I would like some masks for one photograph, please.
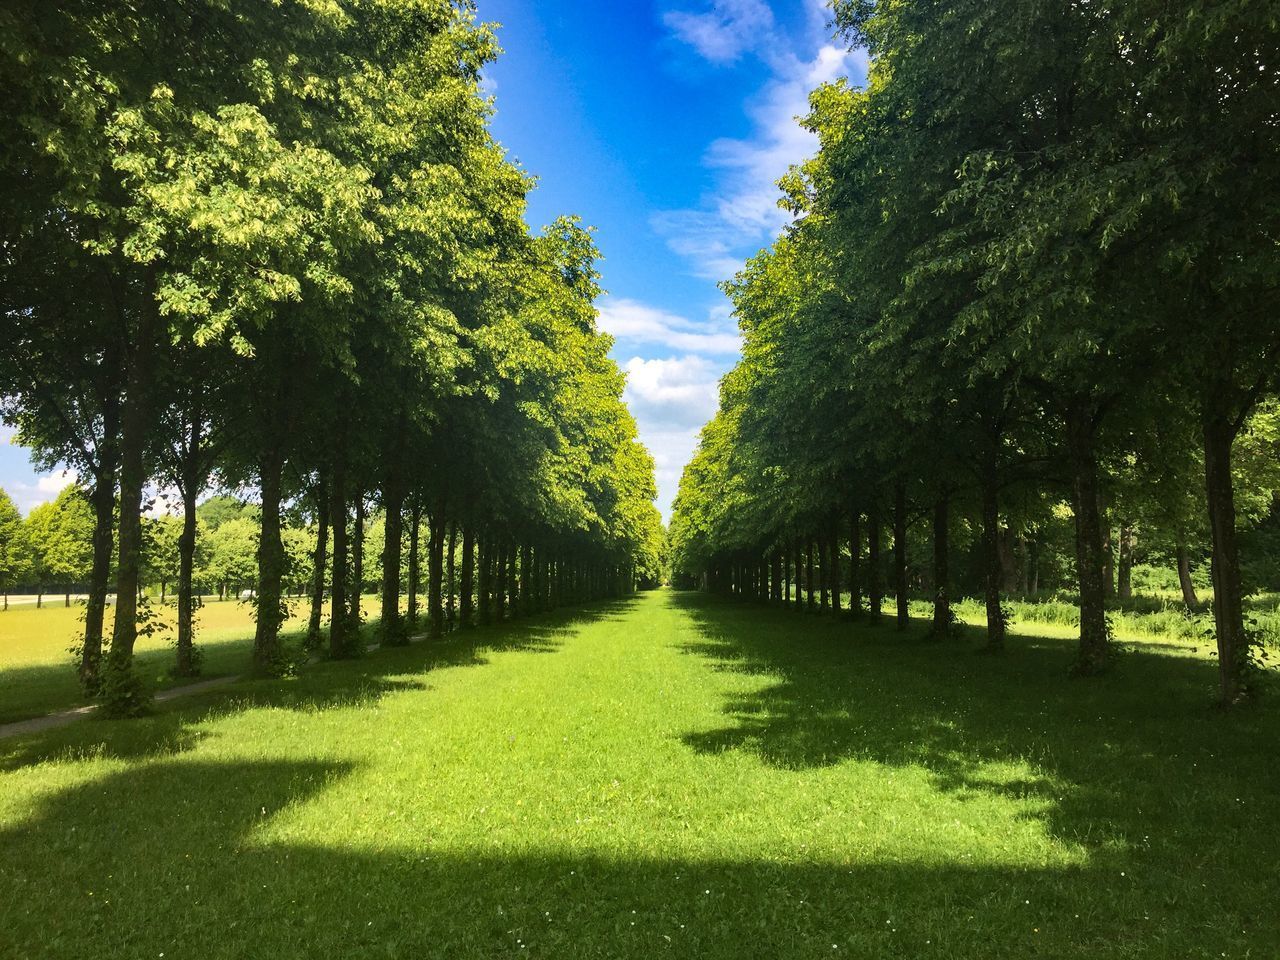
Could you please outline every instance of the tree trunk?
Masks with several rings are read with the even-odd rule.
[[[350,601],[350,619],[353,631],[360,631],[362,623],[362,596],[364,584],[363,569],[365,534],[365,497],[362,489],[355,497],[352,544],[352,577]]]
[[[462,552],[462,560],[460,582],[460,623],[463,628],[470,628],[473,624],[473,615],[474,538],[470,526],[463,529]]]
[[[850,613],[855,617],[860,616],[863,611],[861,556],[861,519],[859,510],[855,507],[850,510],[850,552],[851,556],[850,565]]]
[[[257,611],[253,659],[255,671],[274,675],[280,671],[282,654],[279,632],[284,616],[281,588],[285,557],[281,534],[281,518],[280,511],[283,459],[278,445],[270,444],[260,459],[259,474],[262,503],[258,552]]]
[[[984,596],[987,627],[986,651],[994,653],[1003,652],[1005,648],[1007,624],[1001,602],[1002,568],[999,551],[999,496],[998,453],[1000,442],[999,435],[993,432],[987,439],[982,454],[980,478],[982,509],[982,532],[981,543],[984,579]]]
[[[824,614],[828,611],[830,604],[829,600],[831,577],[830,546],[828,537],[823,532],[819,537],[817,549],[819,568],[820,609]]]
[[[519,552],[519,547],[513,544],[506,549],[505,560],[507,568],[506,581],[508,589],[508,598],[507,605],[509,618],[514,619],[520,615],[520,590],[517,567],[517,560]]]
[[[1199,603],[1191,573],[1189,551],[1184,539],[1180,533],[1176,547],[1176,565],[1184,604],[1189,608],[1195,608]]]
[[[1132,576],[1134,541],[1133,528],[1127,523],[1121,525],[1119,539],[1119,553],[1117,571],[1117,589],[1118,597],[1123,601],[1132,600]]]
[[[532,548],[527,542],[522,546],[520,564],[520,598],[521,610],[526,617],[532,613],[533,589],[533,577]]]
[[[428,525],[429,532],[428,559],[429,564],[428,583],[428,613],[431,637],[442,637],[444,630],[442,596],[442,584],[445,524],[442,506],[438,505],[432,510]]]
[[[1039,593],[1040,545],[1039,539],[1031,539],[1029,546],[1029,581],[1028,586],[1030,594],[1034,596]]]
[[[445,588],[446,602],[445,618],[451,629],[456,624],[457,615],[455,577],[455,559],[457,543],[457,523],[450,522],[447,543],[445,561]]]
[[[407,644],[408,638],[399,610],[402,551],[404,496],[400,481],[393,471],[386,481],[383,492],[384,514],[384,541],[382,557],[383,570],[380,624],[381,643],[390,646],[401,646]]]
[[[330,656],[335,659],[350,656],[355,652],[350,636],[347,600],[348,556],[348,509],[346,497],[344,465],[339,461],[334,468],[330,493],[330,518],[333,539],[332,584],[330,595]]]
[[[151,394],[157,335],[160,325],[159,307],[155,300],[155,269],[148,267],[144,292],[145,302],[139,310],[137,328],[131,338],[132,347],[127,360],[125,397],[121,417],[120,454],[120,491],[116,599],[113,634],[104,681],[104,714],[115,717],[134,716],[146,711],[149,701],[133,668],[133,652],[137,636],[138,606],[142,558],[142,497],[148,478],[146,448],[151,430]]]
[[[87,696],[97,696],[101,691],[102,650],[106,603],[110,579],[111,556],[114,543],[114,518],[116,498],[117,456],[119,410],[117,403],[108,403],[104,410],[103,445],[92,500],[94,512],[94,529],[92,543],[92,562],[79,674],[81,686]]]
[[[479,541],[478,596],[478,617],[481,625],[488,625],[491,621],[492,567],[492,545],[487,537]]]
[[[816,606],[816,600],[814,580],[814,547],[812,539],[808,539],[806,543],[806,561],[805,584],[807,595],[807,606],[810,611],[814,610]]]
[[[1015,557],[1017,565],[1017,591],[1019,595],[1026,596],[1030,591],[1030,569],[1028,557],[1029,551],[1029,544],[1026,537],[1018,535],[1015,545]]]
[[[1113,541],[1111,524],[1108,519],[1108,511],[1100,506],[1099,512],[1102,525],[1102,541],[1101,548],[1103,568],[1104,596],[1108,598],[1113,598],[1117,595],[1115,545]]]
[[[1212,410],[1206,410],[1203,417],[1206,489],[1212,548],[1211,575],[1213,590],[1213,607],[1217,638],[1221,699],[1224,705],[1232,705],[1248,698],[1251,693],[1248,675],[1250,663],[1249,638],[1245,630],[1243,616],[1243,591],[1239,562],[1232,468],[1232,449],[1237,430],[1228,418]]]
[[[410,549],[408,565],[408,590],[407,615],[409,623],[415,626],[418,622],[418,602],[421,570],[420,559],[420,533],[422,510],[419,496],[414,496],[410,512]]]
[[[306,644],[309,650],[319,649],[321,637],[321,624],[327,563],[330,515],[330,507],[327,486],[323,470],[318,477],[316,489],[317,519],[318,528],[316,544],[313,555],[313,577],[311,587],[311,601]]]
[[[509,603],[510,615],[513,619],[523,614],[524,610],[522,602],[520,578],[524,573],[523,568],[518,569],[519,547],[513,544],[509,549],[508,556],[508,565],[509,569],[508,580],[510,595]]]
[[[873,506],[868,515],[868,565],[867,582],[870,614],[873,620],[878,620],[882,611],[883,600],[881,546],[881,526],[878,509]]]
[[[832,607],[834,613],[840,614],[842,610],[841,583],[841,563],[839,525],[839,516],[837,512],[832,517],[828,537],[832,568]]]
[[[494,619],[500,623],[506,618],[507,586],[507,576],[508,572],[507,557],[508,548],[505,542],[498,544],[494,551],[494,564],[495,568],[494,585]]]
[[[542,566],[541,549],[535,544],[529,542],[526,546],[527,553],[525,559],[527,566],[525,574],[528,592],[525,608],[527,614],[535,614],[541,612],[542,608],[541,598],[542,594],[541,582]]]
[[[1080,642],[1074,672],[1078,675],[1097,675],[1108,667],[1110,655],[1109,631],[1106,617],[1102,527],[1101,523],[1095,442],[1096,426],[1092,411],[1084,403],[1071,404],[1067,414],[1068,452],[1073,481],[1077,566],[1080,606]]]
[[[932,633],[934,637],[941,639],[950,633],[952,626],[952,614],[950,598],[949,573],[949,498],[947,494],[941,494],[935,502],[933,522],[933,564],[934,594]]]
[[[895,585],[897,616],[897,629],[905,630],[909,624],[908,587],[907,578],[907,540],[906,493],[904,484],[898,483],[895,490],[894,519],[894,543]]]
[[[175,672],[177,676],[188,677],[197,674],[194,651],[194,625],[195,605],[193,575],[198,526],[197,510],[198,482],[193,478],[194,470],[187,469],[181,491],[183,503],[183,528],[179,540],[179,569],[177,589],[177,643]]]

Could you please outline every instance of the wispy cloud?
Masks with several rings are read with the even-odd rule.
[[[701,159],[710,183],[702,202],[686,208],[661,210],[651,215],[651,226],[688,265],[691,274],[714,281],[732,277],[757,250],[774,240],[789,217],[778,205],[777,179],[816,150],[816,139],[799,125],[798,118],[808,113],[808,95],[814,87],[850,72],[860,81],[863,64],[830,41],[824,0],[805,0],[801,25],[788,31],[765,0],[670,0],[674,7],[663,18],[673,38],[713,65],[726,66],[749,57],[765,67],[765,79],[743,106],[753,132],[747,137],[710,140]],[[656,461],[660,508],[668,518],[683,468],[695,449],[700,428],[717,410],[719,380],[740,352],[741,339],[727,303],[723,301],[704,316],[681,316],[637,300],[609,297],[601,304],[600,327],[615,336],[628,380],[625,398]]]
[[[713,311],[704,322],[700,323],[632,299],[611,297],[601,301],[599,317],[600,328],[613,336],[624,346],[645,344],[662,346],[672,350],[717,355],[736,355],[740,349],[740,337],[732,321],[723,311]]]
[[[732,63],[745,53],[756,48],[761,36],[771,31],[775,25],[772,9],[764,0],[713,0],[710,9],[699,13],[676,10],[669,11],[664,16],[664,22],[678,39],[694,48],[701,56],[714,63]]]
[[[717,280],[733,277],[748,257],[773,240],[788,222],[788,214],[777,206],[779,191],[775,183],[790,167],[815,153],[816,138],[800,126],[798,119],[808,113],[808,94],[818,85],[852,73],[859,81],[865,74],[865,58],[829,42],[823,4],[810,0],[805,36],[794,39],[773,28],[774,22],[771,12],[766,24],[757,12],[754,30],[743,32],[739,54],[750,52],[769,68],[770,77],[743,107],[755,127],[750,138],[720,138],[709,144],[702,162],[716,174],[712,190],[697,208],[662,211],[651,217],[651,224],[676,254],[687,260],[694,275]],[[721,46],[707,43],[672,24],[672,14],[666,19],[677,35],[714,63],[727,59],[707,52],[731,49],[727,37]],[[717,3],[709,13],[681,15],[699,18],[709,32],[711,22],[721,23],[727,36],[740,36],[728,26],[741,20],[728,17],[727,4]]]

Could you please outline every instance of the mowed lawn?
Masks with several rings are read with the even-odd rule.
[[[78,685],[74,659],[68,649],[82,636],[84,608],[79,602],[65,608],[62,597],[46,597],[46,603],[40,610],[31,605],[15,605],[0,613],[0,724],[37,716],[85,703]],[[197,644],[204,655],[202,678],[209,678],[242,672],[249,664],[254,624],[251,605],[237,600],[206,599],[197,614]],[[192,682],[192,678],[176,679],[167,675],[174,663],[176,608],[173,600],[165,604],[152,600],[158,631],[139,638],[136,648],[138,669],[154,690]],[[305,627],[309,606],[305,600],[290,599],[291,617],[284,629],[295,640]],[[371,596],[363,598],[363,610],[376,613],[378,599]],[[108,607],[105,632],[110,635],[113,607]]]
[[[0,741],[0,957],[133,958],[353,957],[1012,958],[1258,958],[1280,956],[1280,724],[1272,704],[1233,717],[1210,708],[1214,664],[1170,647],[1138,648],[1102,681],[1068,681],[1069,641],[1017,638],[1003,659],[975,655],[976,634],[945,642],[666,590],[619,602],[310,669],[295,681],[247,683],[174,704],[140,722],[88,721],[37,736]]]

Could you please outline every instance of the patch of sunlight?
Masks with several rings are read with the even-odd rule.
[[[127,761],[105,757],[102,744],[84,748],[69,749],[57,758],[4,773],[4,789],[0,791],[0,831],[7,831],[35,821],[46,807],[60,796],[100,781],[105,782],[135,765]]]

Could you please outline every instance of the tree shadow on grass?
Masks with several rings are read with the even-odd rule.
[[[1001,960],[1084,957],[1123,960],[1269,955],[1280,929],[1258,886],[1203,890],[1183,876],[1133,870],[1134,859],[1117,854],[1084,867],[966,866],[939,857],[935,863],[791,860],[787,862],[613,854],[573,849],[563,834],[532,836],[516,850],[485,839],[460,848],[426,824],[416,833],[399,824],[388,839],[370,825],[384,822],[387,811],[342,789],[359,765],[317,761],[211,762],[179,757],[141,764],[45,796],[16,823],[0,826],[0,957],[131,958],[459,957],[632,958],[808,958],[833,956]]]
[[[1129,651],[1109,675],[1089,681],[1067,678],[1075,647],[1072,641],[1012,636],[1007,656],[975,656],[982,631],[968,630],[946,643],[924,642],[922,624],[901,635],[888,624],[877,626],[821,619],[686,592],[675,599],[702,637],[683,649],[714,667],[753,676],[760,687],[725,699],[723,726],[686,733],[682,741],[700,753],[746,752],[777,769],[803,771],[853,761],[924,770],[935,788],[957,794],[991,794],[1034,800],[1035,815],[1052,837],[1097,855],[1124,850],[1138,862],[1147,855],[1183,865],[1210,889],[1216,882],[1258,895],[1255,903],[1280,903],[1280,832],[1275,821],[1280,805],[1280,718],[1272,703],[1231,715],[1211,707],[1217,665],[1198,659]]]
[[[89,718],[52,730],[0,739],[0,772],[46,761],[91,756],[137,759],[187,751],[209,735],[206,726],[217,719],[261,707],[313,711],[358,707],[400,691],[429,689],[431,671],[449,667],[484,666],[491,654],[511,652],[534,654],[554,653],[560,648],[564,635],[591,623],[621,618],[635,601],[631,597],[451,633],[444,638],[418,641],[407,646],[378,648],[360,659],[318,662],[305,667],[299,676],[283,680],[250,679],[160,704],[153,715],[125,722]]]

